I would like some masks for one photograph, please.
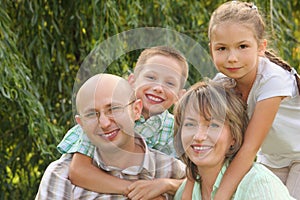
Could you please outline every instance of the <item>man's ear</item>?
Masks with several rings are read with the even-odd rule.
[[[258,55],[260,56],[264,56],[265,54],[265,53],[267,46],[267,40],[265,39],[259,44],[258,51]]]
[[[128,77],[128,81],[131,86],[132,88],[133,86],[135,81],[135,77],[133,73],[131,73]]]
[[[75,115],[75,119],[78,124],[82,127],[82,123],[81,119],[79,115]]]
[[[142,101],[141,99],[137,99],[133,104],[134,120],[136,120],[140,119],[141,113],[142,113],[143,105]]]

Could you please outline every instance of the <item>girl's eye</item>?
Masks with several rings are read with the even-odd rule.
[[[240,48],[243,49],[247,48],[249,46],[242,44],[244,45],[240,45]]]
[[[218,50],[216,51],[223,51],[227,49],[224,47],[220,47],[216,49]]]

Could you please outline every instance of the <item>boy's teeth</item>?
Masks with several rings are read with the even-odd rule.
[[[157,98],[149,95],[148,98],[153,101],[159,102],[163,101],[159,98]]]

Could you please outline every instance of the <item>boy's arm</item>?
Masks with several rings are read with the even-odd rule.
[[[244,176],[250,169],[256,156],[256,154],[263,142],[269,131],[279,107],[282,97],[275,97],[267,99],[257,102],[255,109],[245,133],[244,142],[241,148],[229,166],[225,173],[223,177],[219,188],[215,196],[214,200],[227,200],[231,198],[240,182]]]
[[[75,153],[72,160],[70,165],[69,178],[72,183],[73,184],[78,186],[95,192],[102,193],[125,194],[126,189],[132,182],[118,178],[106,173],[99,168],[93,165],[91,158],[80,153]]]
[[[179,179],[161,178],[157,178],[159,179],[147,180],[140,180],[136,181],[129,186],[128,189],[128,197],[133,200],[138,199],[152,199],[165,193],[167,193],[171,195],[174,195],[184,179]]]

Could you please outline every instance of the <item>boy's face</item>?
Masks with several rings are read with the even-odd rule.
[[[133,87],[136,92],[136,97],[142,100],[143,104],[143,109],[142,114],[146,119],[153,115],[159,114],[170,108],[178,99],[184,92],[182,88],[181,81],[183,79],[182,74],[182,68],[178,62],[174,58],[168,57],[161,55],[155,55],[147,60],[139,74],[135,79],[133,83]]]

